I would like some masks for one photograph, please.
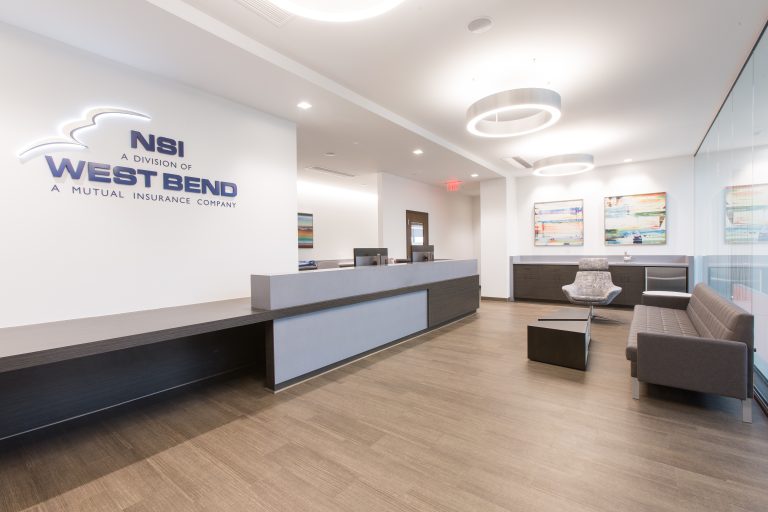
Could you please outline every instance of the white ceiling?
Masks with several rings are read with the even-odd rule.
[[[467,175],[478,171],[480,179],[523,174],[500,159],[516,154],[530,160],[561,153],[593,152],[597,165],[613,165],[631,157],[636,161],[693,154],[768,17],[767,0],[408,0],[379,18],[344,24],[316,22],[293,17],[279,28],[242,3],[250,0],[68,0],[5,0],[0,7],[0,19],[104,56],[198,87],[298,122],[300,167],[318,165],[356,174],[384,171],[437,184],[452,178],[472,181]],[[556,89],[563,97],[563,119],[549,130],[518,138],[487,140],[469,135],[464,128],[466,108],[474,101],[490,93],[518,87],[546,87]],[[477,16],[491,16],[495,26],[485,34],[470,34],[466,24]],[[299,99],[308,99],[315,107],[304,113],[294,107]],[[424,148],[425,154],[418,158],[410,152],[416,147]],[[337,157],[321,156],[331,150]]]
[[[196,6],[259,41],[325,75],[474,154],[500,166],[503,156],[516,155],[532,160],[560,153],[594,153],[598,165],[620,164],[626,157],[641,160],[693,154],[768,17],[767,0],[407,0],[394,10],[374,19],[348,24],[331,24],[294,18],[279,29],[236,0],[186,0]],[[488,140],[472,136],[464,130],[466,107],[482,97],[502,90],[522,87],[545,87],[557,90],[563,97],[563,117],[559,124],[538,134],[503,140]],[[490,32],[472,35],[466,28],[469,20],[487,15],[495,22]]]
[[[499,177],[494,171],[373,112],[351,101],[297,74],[311,72],[262,48],[255,47],[236,39],[240,45],[233,44],[147,2],[135,0],[67,0],[4,0],[0,4],[0,21],[43,35],[89,52],[154,74],[181,82],[295,122],[298,126],[298,161],[301,174],[309,176],[303,168],[317,165],[357,175],[386,172],[437,185],[453,179],[471,182],[470,173],[479,173],[479,180]],[[356,181],[319,175],[317,180],[336,182],[342,186]],[[295,107],[300,100],[309,100],[314,107],[306,112]],[[418,147],[425,153],[418,157],[411,152]],[[332,151],[338,155],[330,159],[322,155]],[[185,3],[172,1],[166,3],[184,7]],[[202,22],[212,22],[203,16]]]

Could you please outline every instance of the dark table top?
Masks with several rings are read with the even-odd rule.
[[[539,321],[575,320],[585,321],[589,320],[589,308],[560,308],[550,313],[543,315],[538,318]]]

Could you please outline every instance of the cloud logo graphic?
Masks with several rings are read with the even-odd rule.
[[[85,129],[96,126],[96,119],[101,116],[124,116],[133,117],[146,120],[152,120],[148,115],[128,109],[113,107],[97,107],[86,111],[82,119],[70,122],[64,125],[61,129],[62,135],[47,138],[36,142],[22,149],[17,156],[23,163],[39,154],[40,150],[45,149],[51,151],[59,151],[67,149],[86,149],[89,147],[78,138],[78,132]]]

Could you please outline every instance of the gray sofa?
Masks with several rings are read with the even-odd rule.
[[[690,297],[643,297],[643,305],[635,306],[625,355],[631,363],[631,374],[633,378],[632,398],[639,399],[639,381],[742,399],[742,421],[751,423],[751,400],[753,396],[753,372],[754,316],[722,297],[706,284],[698,284]]]

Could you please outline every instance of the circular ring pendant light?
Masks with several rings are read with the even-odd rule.
[[[589,171],[595,168],[593,155],[587,154],[570,154],[554,156],[538,160],[533,163],[533,174],[537,176],[548,177],[573,175]]]
[[[331,22],[353,22],[378,16],[398,6],[403,0],[267,0],[272,4],[285,11],[297,16],[318,21]]]
[[[471,105],[467,113],[467,130],[474,135],[493,138],[499,138],[517,136],[532,133],[546,128],[556,123],[561,118],[561,96],[553,90],[540,88],[526,88],[505,91],[488,96]]]

